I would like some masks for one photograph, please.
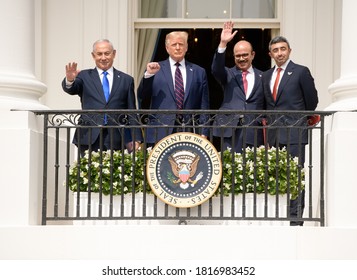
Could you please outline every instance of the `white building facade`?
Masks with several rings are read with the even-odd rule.
[[[7,241],[0,244],[0,259],[111,259],[185,259],[185,252],[181,251],[180,244],[195,247],[195,238],[200,238],[202,243],[211,242],[212,236],[221,236],[224,232],[225,238],[249,241],[218,249],[214,258],[277,259],[355,259],[357,255],[357,188],[354,176],[357,165],[354,160],[357,156],[357,113],[357,71],[353,68],[357,57],[357,39],[353,33],[357,18],[353,12],[357,10],[357,2],[353,0],[334,0],[208,1],[204,1],[207,11],[202,12],[199,7],[201,1],[169,0],[168,18],[143,18],[138,16],[151,6],[144,0],[3,0],[0,34],[3,39],[0,49],[3,55],[0,67],[0,125],[2,153],[0,184],[0,238]],[[101,38],[109,38],[118,50],[114,66],[133,76],[137,85],[143,61],[149,61],[150,57],[141,52],[139,33],[162,28],[222,28],[223,22],[229,19],[233,20],[238,28],[272,28],[272,34],[281,34],[289,39],[292,49],[291,57],[294,62],[308,66],[313,74],[319,94],[318,110],[336,111],[327,123],[325,156],[326,162],[326,227],[293,227],[191,226],[115,226],[85,227],[68,225],[54,226],[40,226],[41,214],[43,141],[42,137],[43,119],[35,114],[30,110],[55,109],[80,109],[79,98],[64,94],[60,84],[65,74],[65,66],[68,62],[77,61],[80,69],[94,67],[91,52],[93,42]],[[174,235],[176,240],[171,251],[159,250],[150,239],[170,243]],[[116,244],[106,250],[102,248],[103,235],[110,241],[122,236],[127,242]],[[192,259],[205,259],[213,254],[210,247],[188,256]],[[90,249],[82,244],[89,240],[97,240]],[[222,7],[222,18],[216,15],[217,7]],[[263,230],[267,238],[263,240],[257,238]],[[147,234],[144,241],[139,235],[144,230]],[[255,11],[263,12],[259,16],[253,17]],[[210,229],[210,236],[202,233]],[[163,1],[151,1],[158,5]],[[153,52],[148,48],[147,55]],[[187,235],[194,239],[186,240]]]

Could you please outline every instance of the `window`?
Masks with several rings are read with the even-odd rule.
[[[271,67],[271,59],[268,54],[268,45],[270,38],[278,33],[280,27],[279,10],[282,0],[166,0],[137,0],[135,7],[137,8],[137,15],[134,20],[135,36],[135,50],[133,54],[135,83],[139,84],[148,62],[166,59],[167,55],[163,41],[164,35],[171,30],[185,30],[189,32],[189,50],[186,55],[187,59],[204,67],[207,73],[212,92],[218,92],[219,88],[210,73],[210,65],[215,51],[218,45],[223,23],[228,20],[235,21],[235,28],[240,30],[227,49],[226,66],[230,67],[234,65],[232,54],[234,44],[240,39],[245,39],[251,42],[256,52],[255,58],[253,62],[254,66],[264,71]],[[219,104],[219,100],[212,99],[214,104]]]
[[[140,9],[139,18],[176,18],[199,19],[213,19],[248,18],[275,18],[276,16],[275,0],[194,0],[140,0]]]

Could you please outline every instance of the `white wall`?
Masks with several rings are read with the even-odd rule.
[[[340,228],[282,227],[220,226],[180,226],[176,225],[144,226],[59,226],[7,228],[0,228],[1,238],[7,241],[0,243],[0,259],[27,260],[41,260],[45,259],[58,260],[189,260],[312,260],[352,260],[357,259],[357,229]]]
[[[75,109],[80,107],[78,97],[71,97],[63,92],[60,85],[65,73],[64,68],[68,62],[77,61],[80,69],[95,67],[91,55],[92,43],[99,38],[106,37],[112,40],[118,52],[114,66],[132,75],[134,71],[133,51],[134,53],[133,36],[134,32],[132,23],[135,13],[131,8],[137,6],[126,0],[112,0],[56,0],[46,1],[42,0],[42,11],[43,45],[42,70],[43,76],[42,80],[47,85],[48,89],[43,101],[50,109]],[[328,86],[334,82],[338,73],[334,60],[335,51],[339,47],[336,42],[336,37],[339,33],[335,26],[335,19],[339,19],[338,9],[335,9],[335,0],[287,0],[280,3],[281,10],[279,14],[281,18],[281,34],[288,38],[292,46],[292,59],[297,63],[307,65],[312,72],[319,92],[320,101],[318,109],[323,109],[332,102],[327,90]],[[179,21],[176,27],[180,27]]]
[[[339,55],[338,51],[340,46],[336,43],[340,41],[340,31],[336,30],[335,21],[340,19],[340,11],[336,9],[334,0],[287,0],[282,2],[282,8],[281,15],[282,21],[280,34],[288,38],[292,48],[291,59],[296,63],[308,66],[311,71],[315,81],[319,96],[319,102],[317,110],[324,110],[331,102],[331,97],[328,93],[328,87],[338,78],[340,66],[335,64],[334,57]]]
[[[46,1],[42,1],[43,54],[42,61],[43,59],[43,81],[47,84],[48,88],[47,93],[43,99],[43,102],[52,109],[75,109],[80,108],[80,104],[78,96],[70,96],[62,91],[61,82],[65,75],[65,65],[70,62],[78,62],[78,69],[94,68],[95,65],[91,55],[93,43],[99,39],[106,38],[110,39],[117,50],[114,66],[130,74],[131,64],[128,54],[131,41],[130,37],[131,31],[127,22],[128,14],[128,1],[126,0],[57,0]]]
[[[42,179],[42,159],[43,155],[42,151],[42,127],[41,118],[33,116],[34,114],[24,111],[14,112],[0,111],[0,133],[3,137],[0,138],[0,142],[2,149],[0,165],[1,174],[0,179],[0,188],[1,192],[0,199],[0,225],[17,225],[19,226],[40,224],[41,211]]]

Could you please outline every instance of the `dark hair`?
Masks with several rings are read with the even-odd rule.
[[[290,45],[288,41],[285,37],[281,36],[277,36],[272,39],[271,40],[269,43],[269,51],[271,50],[271,46],[274,44],[282,42],[287,43],[289,49],[290,49]]]

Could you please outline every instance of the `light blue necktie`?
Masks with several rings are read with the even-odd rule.
[[[105,98],[107,102],[108,102],[110,94],[109,82],[107,77],[108,73],[109,72],[104,71],[103,73],[103,77],[102,84]]]
[[[107,77],[108,73],[109,72],[104,71],[103,74],[103,78],[102,83],[104,94],[106,101],[107,102],[108,102],[110,94],[109,82]],[[104,124],[105,126],[108,122],[108,117],[105,113],[104,118]]]

